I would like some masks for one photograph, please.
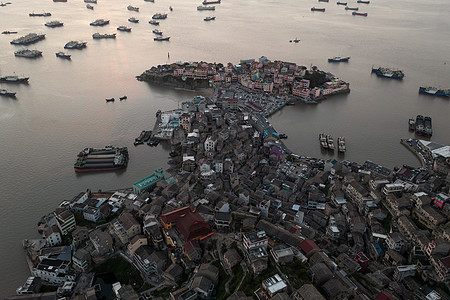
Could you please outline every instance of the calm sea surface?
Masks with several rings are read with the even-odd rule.
[[[284,1],[250,0],[245,1],[225,0],[213,12],[195,10],[201,1],[157,0],[153,3],[140,1],[99,0],[94,10],[88,10],[82,0],[70,0],[64,4],[50,1],[12,0],[13,4],[0,8],[0,30],[19,31],[16,35],[0,35],[0,75],[16,74],[30,76],[29,85],[0,84],[0,88],[17,91],[17,100],[0,97],[0,297],[14,294],[16,288],[24,282],[29,274],[21,246],[22,239],[38,237],[36,224],[40,217],[54,209],[62,200],[69,199],[87,188],[104,190],[130,186],[133,182],[146,176],[156,168],[165,167],[169,147],[161,145],[154,149],[145,145],[134,147],[132,143],[141,130],[153,128],[156,111],[176,108],[182,102],[190,99],[196,94],[151,86],[135,80],[135,76],[154,65],[179,61],[239,62],[239,60],[264,56],[309,66],[314,65],[351,83],[351,94],[331,98],[318,105],[298,105],[285,108],[271,117],[270,121],[279,131],[288,134],[286,144],[297,153],[314,157],[344,159],[362,163],[368,159],[390,168],[404,164],[419,166],[418,160],[399,143],[401,138],[414,137],[408,130],[408,119],[419,114],[432,116],[434,133],[431,141],[450,145],[450,100],[417,94],[419,86],[424,84],[450,88],[450,21],[448,17],[450,2],[446,0],[406,1],[371,0],[369,5],[357,4],[355,0],[349,0],[349,6],[358,6],[368,17],[353,16],[334,0],[324,4],[311,0]],[[100,147],[109,144],[130,147],[130,163],[124,172],[78,175],[73,170],[75,155],[85,147]],[[31,32],[46,33],[46,39],[27,47],[43,51],[43,57],[35,59],[15,57],[14,51],[25,47],[10,45],[11,40]],[[319,132],[346,137],[347,151],[344,157],[321,152],[318,140]],[[404,69],[406,76],[402,81],[380,79],[370,73],[372,65]],[[153,13],[169,13],[168,17],[158,28],[171,38],[169,42],[153,42],[153,27],[148,23]],[[81,50],[65,50],[73,55],[70,62],[54,55],[70,40],[88,41],[88,48]],[[117,32],[116,40],[92,40],[94,32],[107,33]],[[350,63],[330,64],[326,58],[337,56],[351,56]],[[88,26],[97,18],[110,19],[110,24],[103,27]],[[44,23],[53,20],[65,22],[62,28],[46,28]],[[105,104],[104,98],[128,96],[126,101]],[[51,12],[51,17],[28,17],[29,12]],[[118,25],[132,26],[131,33],[115,31]],[[309,11],[312,6],[327,8],[325,13]],[[141,8],[139,12],[127,11],[128,4]],[[127,19],[133,16],[141,20],[138,24],[129,23]],[[205,16],[217,16],[215,21],[203,22]],[[297,44],[288,42],[296,37],[302,41]]]

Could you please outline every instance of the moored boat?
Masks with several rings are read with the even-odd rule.
[[[95,8],[90,4],[88,3],[86,6],[87,8],[92,10]]]
[[[345,138],[341,136],[341,137],[338,138],[338,151],[342,153],[344,153],[346,151]]]
[[[320,133],[319,136],[319,140],[322,148],[327,149],[328,149],[328,145],[327,141],[326,136],[324,133]]]
[[[362,16],[366,16],[369,14],[367,13],[358,12],[354,11],[353,13],[352,11],[352,15]]]
[[[416,135],[423,135],[424,131],[424,117],[421,115],[417,115],[415,123],[415,131]]]
[[[29,77],[21,77],[14,75],[7,75],[9,76],[4,76],[0,77],[0,82],[5,83],[28,83]]]
[[[45,13],[36,13],[32,12],[34,13],[29,13],[30,18],[31,17],[38,16],[48,17],[51,16],[51,13],[43,12]]]
[[[338,57],[329,58],[328,61],[329,62],[348,62],[350,58],[349,56],[345,57],[340,57],[336,56]]]
[[[357,7],[350,7],[346,6],[345,9],[346,10],[358,11],[360,9]]]
[[[110,38],[111,38],[115,39],[116,37],[116,33],[106,34],[95,33],[91,36],[95,39]]]
[[[153,15],[152,18],[153,19],[165,19],[167,18],[167,14],[166,14],[157,13]]]
[[[365,4],[369,4],[371,2],[369,1],[361,0],[357,0],[357,3]]]
[[[119,100],[126,100],[127,98],[127,96],[125,95],[121,97],[119,97]]]
[[[202,5],[204,6],[197,6],[197,10],[199,11],[206,10],[215,10],[215,6],[208,6]]]
[[[114,102],[115,100],[115,98],[106,98],[106,100],[105,98],[106,102]]]
[[[164,33],[162,31],[155,29],[152,31],[154,34],[161,35]]]
[[[338,0],[337,5],[342,5],[346,6],[347,4],[347,2],[341,2],[339,1]]]
[[[329,2],[329,0],[318,0],[318,2]]]
[[[54,20],[56,21],[51,21],[44,24],[45,26],[53,28],[55,27],[59,27],[63,26],[63,23],[59,21]]]
[[[3,31],[2,34],[16,34],[19,32],[15,31]]]
[[[159,22],[154,20],[150,20],[149,23],[149,24],[154,25],[159,25]]]
[[[0,94],[1,96],[14,97],[16,96],[16,92],[12,92],[5,89],[0,89]]]
[[[109,24],[110,21],[108,20],[102,19],[98,19],[90,23],[91,26],[103,26]]]
[[[395,79],[403,79],[404,75],[404,72],[400,70],[395,70],[388,68],[378,67],[380,68],[372,68],[372,73],[374,73],[379,77],[383,77]]]
[[[427,116],[424,119],[424,127],[423,136],[427,137],[431,137],[432,135],[432,125],[431,121],[432,121],[431,117]]]
[[[69,54],[64,53],[63,51],[58,51],[60,52],[55,53],[57,57],[63,58],[66,59],[71,59],[71,55]]]
[[[131,28],[126,26],[120,25],[122,26],[117,27],[117,30],[126,32],[130,32],[131,30]]]
[[[216,17],[208,17],[204,18],[204,21],[210,21],[215,20]]]
[[[26,45],[34,43],[39,41],[43,39],[45,39],[45,34],[42,34],[30,33],[26,35],[13,40],[13,41],[10,42],[10,44],[19,45]]]
[[[414,119],[410,118],[408,122],[409,130],[414,131],[415,129],[415,123]]]
[[[78,172],[106,171],[122,169],[127,166],[128,158],[128,151],[127,147],[115,147],[109,146],[101,149],[87,148],[78,154],[78,156],[74,166],[75,171]]]
[[[154,41],[169,41],[170,37],[166,37],[158,36],[154,38]]]
[[[97,4],[97,0],[84,0],[85,3],[92,3]]]
[[[131,6],[133,5],[128,5],[127,8],[128,10],[133,11],[134,11],[138,12],[139,10],[139,8],[137,7]]]
[[[311,11],[316,11],[325,12],[325,8],[319,8],[313,7],[312,6]]]
[[[419,93],[421,93],[430,95],[446,97],[450,97],[450,89],[439,89],[435,87],[427,86],[421,86],[419,89]]]
[[[331,135],[327,135],[326,140],[327,138],[328,149],[331,149],[329,150],[334,151],[335,147],[334,145],[334,141]]]
[[[22,50],[18,50],[14,52],[14,55],[20,57],[33,58],[37,57],[42,56],[42,51],[37,50],[23,49]]]
[[[204,5],[216,4],[220,4],[221,2],[221,0],[215,0],[207,1],[209,0],[205,0],[201,3]]]
[[[286,139],[289,137],[285,134],[282,133],[277,136],[281,139]]]
[[[64,47],[66,49],[78,49],[85,48],[87,44],[87,42],[71,41],[67,43],[66,43]]]
[[[140,21],[134,17],[132,17],[128,19],[128,21],[133,23],[137,23]]]

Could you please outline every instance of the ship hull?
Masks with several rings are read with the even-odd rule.
[[[450,97],[450,90],[447,91],[443,90],[434,89],[430,90],[429,88],[424,87],[420,87],[419,89],[419,93],[436,96],[445,97]]]

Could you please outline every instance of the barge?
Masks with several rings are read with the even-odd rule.
[[[78,154],[77,160],[74,165],[74,170],[77,172],[84,172],[105,171],[116,170],[126,168],[128,161],[128,151],[127,147],[119,147],[107,146],[103,148],[86,148]]]

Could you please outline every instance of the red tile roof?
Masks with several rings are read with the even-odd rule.
[[[307,254],[312,250],[318,248],[320,248],[311,240],[305,240],[299,243],[299,247]]]
[[[388,292],[384,291],[383,291],[377,295],[376,300],[394,300],[395,298],[391,296]]]

